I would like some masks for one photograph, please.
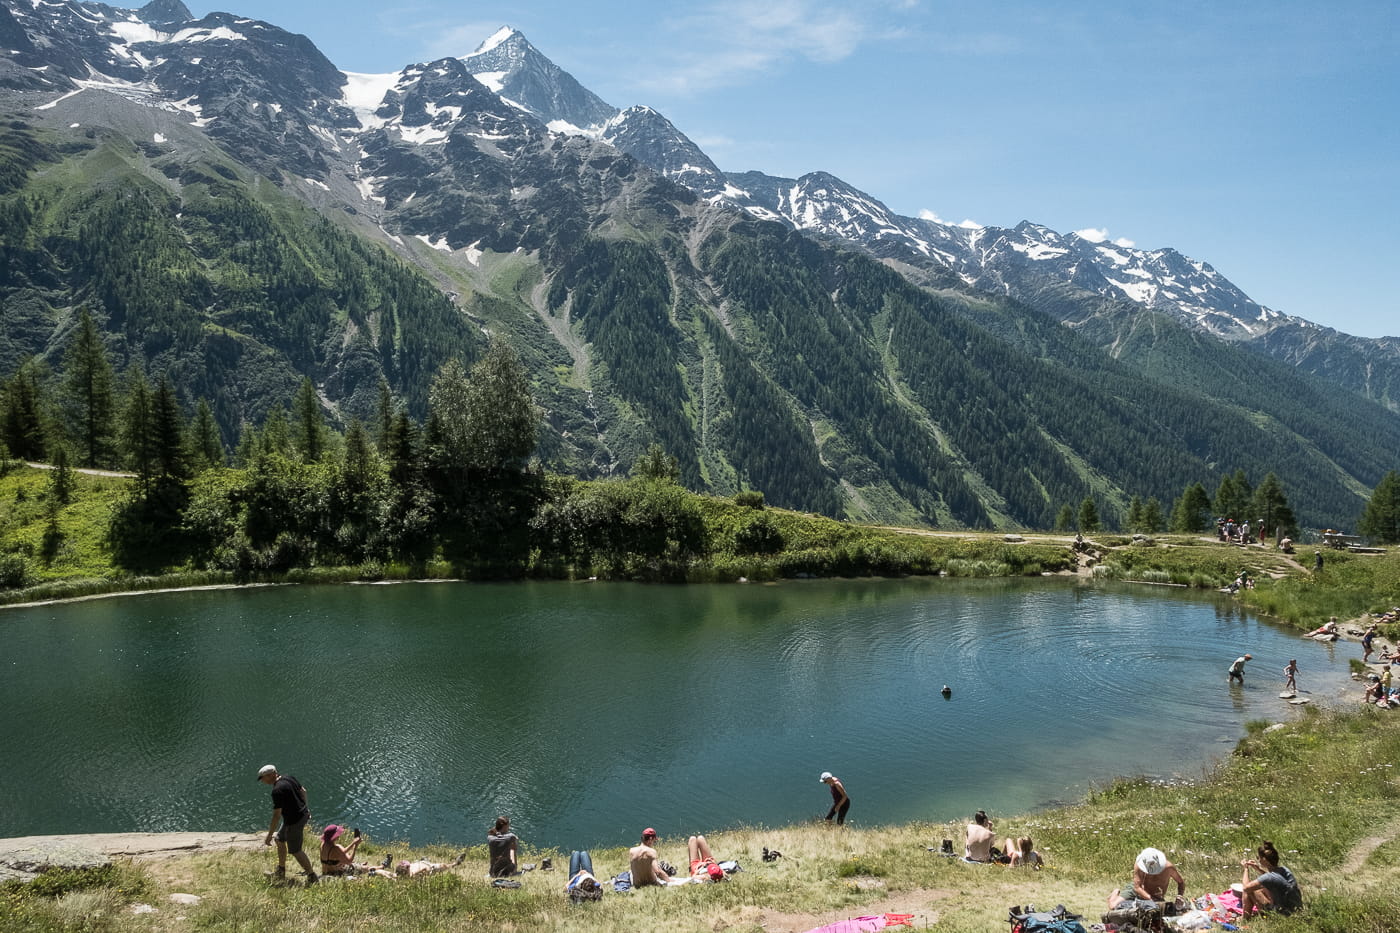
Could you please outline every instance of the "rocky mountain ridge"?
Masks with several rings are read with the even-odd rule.
[[[1056,231],[1027,220],[1011,228],[956,225],[898,215],[874,197],[825,172],[815,171],[794,179],[773,177],[759,171],[725,172],[665,117],[645,106],[619,111],[600,130],[550,106],[551,95],[536,95],[530,111],[552,126],[596,135],[710,202],[742,208],[754,215],[861,246],[877,256],[948,268],[969,286],[1034,303],[1046,288],[1064,286],[1118,302],[1167,314],[1199,330],[1315,373],[1400,411],[1400,339],[1354,337],[1260,305],[1209,264],[1169,248],[1148,250]],[[509,65],[525,73],[543,73],[547,60],[516,31],[502,29],[515,53]]]
[[[381,376],[419,414],[434,368],[446,356],[479,354],[484,332],[509,337],[530,369],[548,423],[540,454],[555,468],[591,477],[623,470],[654,439],[676,455],[686,484],[720,493],[759,487],[776,503],[848,516],[956,525],[1045,526],[1057,507],[1096,494],[1111,515],[1135,495],[1169,498],[1183,479],[1233,469],[1232,450],[1248,448],[1306,493],[1318,514],[1348,511],[1379,474],[1388,442],[1400,446],[1400,420],[1346,400],[1284,366],[1191,350],[1188,331],[1138,304],[1091,290],[1121,265],[1155,262],[1153,276],[1204,276],[1214,271],[1172,255],[1116,259],[1094,245],[1025,223],[1012,231],[970,230],[901,217],[829,174],[782,180],[757,173],[727,174],[655,110],[613,110],[545,61],[517,32],[500,32],[472,55],[416,64],[386,76],[340,73],[305,37],[224,13],[186,21],[169,1],[131,12],[73,0],[0,0],[0,33],[24,37],[0,56],[0,103],[22,118],[13,131],[41,156],[19,160],[20,196],[52,210],[0,203],[27,226],[7,245],[20,273],[0,281],[0,310],[17,325],[0,340],[0,356],[58,355],[75,306],[96,303],[119,353],[183,375],[185,392],[212,395],[229,441],[242,420],[258,421],[301,373],[313,378],[332,415],[367,417]],[[1158,360],[1168,334],[1188,386],[1157,382],[1094,348],[1081,335]],[[373,239],[451,298],[429,295],[414,277],[381,264],[348,238]],[[1220,368],[1251,374],[1218,400],[1191,392]],[[133,276],[121,248],[150,250]]]

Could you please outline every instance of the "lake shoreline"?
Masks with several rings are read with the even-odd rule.
[[[1024,872],[966,864],[931,852],[945,837],[961,848],[964,820],[902,823],[876,827],[809,825],[737,828],[706,833],[717,858],[738,860],[741,868],[720,891],[709,885],[640,890],[579,907],[563,895],[562,851],[521,844],[522,863],[554,858],[555,869],[518,875],[519,890],[501,892],[488,883],[486,846],[480,840],[466,849],[464,863],[426,881],[335,881],[307,890],[300,878],[262,882],[277,858],[256,833],[98,834],[0,840],[0,846],[53,841],[110,852],[117,860],[106,873],[50,871],[42,885],[9,885],[0,912],[22,930],[60,930],[78,903],[101,928],[120,933],[179,933],[195,921],[202,929],[254,928],[273,933],[298,933],[309,928],[359,929],[371,913],[376,929],[404,933],[430,928],[450,933],[484,933],[511,926],[551,933],[592,933],[605,929],[646,929],[659,933],[693,933],[729,929],[797,933],[862,914],[905,913],[918,927],[961,933],[1000,928],[1009,904],[1063,904],[1090,924],[1101,918],[1108,888],[1118,886],[1143,845],[1158,847],[1183,871],[1190,896],[1224,890],[1240,877],[1239,859],[1266,838],[1275,840],[1305,890],[1305,912],[1289,928],[1396,930],[1389,882],[1394,862],[1383,853],[1400,835],[1400,819],[1356,820],[1349,814],[1388,810],[1400,741],[1400,719],[1358,711],[1304,716],[1282,729],[1253,726],[1218,768],[1163,795],[1162,788],[1143,780],[1117,780],[1071,805],[1025,814],[996,814],[998,833],[1031,836],[1045,859],[1044,871]],[[451,861],[461,849],[369,840],[365,861],[386,857]],[[625,845],[592,848],[598,877],[606,879],[628,867]],[[676,860],[684,838],[668,834],[658,845],[663,857]],[[784,853],[772,862],[760,856],[767,848]],[[198,849],[185,843],[184,834],[208,843]]]

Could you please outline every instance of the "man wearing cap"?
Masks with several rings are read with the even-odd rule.
[[[1242,685],[1243,683],[1243,672],[1244,666],[1247,661],[1252,660],[1252,655],[1247,653],[1235,659],[1228,669],[1228,680],[1233,681],[1237,680]]]
[[[279,862],[275,877],[286,878],[286,857],[290,853],[307,874],[307,885],[316,883],[319,879],[303,849],[303,838],[310,816],[305,790],[295,777],[280,775],[274,765],[267,764],[258,771],[258,780],[272,787],[273,813],[263,845],[271,846],[275,835]]]
[[[1177,885],[1177,896],[1181,897],[1185,891],[1185,881],[1177,868],[1168,861],[1164,853],[1157,849],[1148,847],[1142,850],[1135,861],[1132,886],[1110,892],[1107,905],[1112,909],[1125,900],[1138,899],[1157,901],[1164,901],[1169,883],[1174,880]]]
[[[823,771],[820,776],[820,782],[828,785],[832,796],[832,805],[824,820],[829,822],[835,817],[838,825],[842,825],[850,806],[850,799],[841,781],[828,771]]]
[[[633,888],[652,885],[663,885],[670,881],[670,875],[657,864],[658,854],[655,848],[658,833],[652,828],[648,827],[643,831],[640,843],[629,850],[630,870]]]

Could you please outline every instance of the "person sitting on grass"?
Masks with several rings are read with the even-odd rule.
[[[1044,863],[1040,854],[1034,850],[1032,840],[1028,837],[1020,837],[1014,840],[1008,838],[1005,842],[1005,850],[1010,860],[1010,867],[1022,867],[1038,870],[1042,868]]]
[[[341,846],[335,841],[344,833],[344,828],[336,824],[329,824],[322,832],[320,858],[323,875],[346,875],[353,874],[357,868],[365,868],[369,866],[356,866],[354,860],[357,850],[363,839],[358,829],[354,829],[353,838],[349,846]]]
[[[725,873],[713,858],[707,842],[703,835],[693,835],[688,838],[688,847],[691,881],[696,883],[725,880]]]
[[[640,843],[629,850],[629,865],[632,887],[638,887],[667,884],[671,876],[657,864],[658,856],[655,846],[657,835],[655,830],[649,827],[643,831]]]
[[[991,862],[991,850],[994,837],[991,823],[984,811],[980,810],[975,814],[972,822],[967,825],[964,859],[970,862]]]
[[[1241,906],[1247,918],[1254,911],[1275,911],[1284,915],[1291,914],[1302,906],[1301,892],[1297,881],[1289,869],[1279,864],[1279,856],[1272,842],[1265,840],[1257,849],[1258,859],[1247,859],[1241,862],[1243,890],[1241,897]],[[1251,868],[1261,873],[1251,881],[1250,874]]]
[[[510,830],[510,822],[508,816],[498,816],[487,836],[489,855],[489,874],[491,878],[505,877],[519,873],[517,867],[517,855],[518,837]]]
[[[1126,900],[1138,899],[1156,901],[1165,901],[1168,886],[1171,881],[1176,881],[1178,897],[1184,896],[1186,886],[1183,876],[1160,850],[1150,847],[1143,850],[1135,860],[1131,887],[1112,891],[1108,897],[1108,906],[1110,911]]]

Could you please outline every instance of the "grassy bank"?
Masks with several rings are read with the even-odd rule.
[[[62,879],[51,880],[46,891],[3,888],[0,927],[8,931],[358,931],[724,931],[732,933],[792,933],[864,913],[915,913],[916,927],[955,931],[1003,930],[1008,905],[1031,903],[1047,908],[1060,903],[1097,921],[1108,889],[1126,882],[1134,855],[1147,844],[1163,849],[1187,877],[1189,895],[1222,890],[1239,878],[1239,860],[1263,839],[1273,840],[1303,885],[1307,906],[1301,916],[1260,920],[1249,927],[1263,931],[1400,931],[1400,914],[1393,908],[1394,866],[1400,850],[1400,716],[1363,710],[1342,714],[1309,710],[1280,728],[1256,722],[1230,757],[1197,782],[1165,785],[1129,780],[1104,785],[1078,805],[1027,815],[992,814],[999,834],[1030,835],[1048,863],[1040,873],[964,864],[924,850],[945,837],[962,843],[962,825],[915,824],[871,828],[808,826],[742,829],[709,837],[718,858],[737,858],[744,869],[723,885],[607,895],[601,903],[570,907],[562,891],[563,871],[527,873],[519,890],[493,890],[485,880],[485,848],[474,848],[461,869],[417,881],[334,881],[311,888],[270,886],[262,875],[274,858],[268,850],[224,853],[127,866],[64,893]],[[375,860],[390,852],[445,860],[457,853],[444,847],[417,851],[371,842],[364,855]],[[592,855],[600,875],[625,869],[625,849],[595,849]],[[660,846],[663,858],[681,864],[685,841],[669,838]],[[567,861],[567,854],[525,848],[522,861]],[[173,892],[198,894],[200,904],[179,907],[166,899]],[[785,853],[773,864],[760,860],[765,846]],[[151,904],[156,913],[132,913],[133,903]],[[1054,768],[1048,760],[1023,763],[1025,767]]]
[[[1028,533],[1010,542],[999,532],[947,532],[867,526],[779,509],[750,507],[733,501],[675,491],[673,496],[695,515],[703,548],[687,556],[652,556],[623,549],[587,551],[570,560],[537,549],[511,575],[688,582],[764,581],[808,577],[932,575],[988,577],[1076,573],[1101,579],[1218,588],[1233,580],[1243,568],[1262,583],[1259,590],[1241,595],[1257,609],[1296,622],[1336,614],[1348,617],[1400,599],[1400,561],[1389,557],[1330,555],[1326,571],[1317,577],[1290,558],[1270,549],[1230,547],[1200,536],[1164,535],[1147,542],[1109,533],[1091,537],[1092,560],[1079,561],[1066,535]],[[437,554],[414,563],[383,561],[344,563],[319,559],[284,568],[252,558],[234,567],[191,557],[158,573],[135,574],[117,566],[106,535],[109,522],[129,494],[130,479],[76,474],[72,500],[55,511],[46,496],[53,472],[18,466],[0,475],[0,605],[162,588],[243,583],[300,583],[459,578],[498,575],[500,568],[452,564]]]

